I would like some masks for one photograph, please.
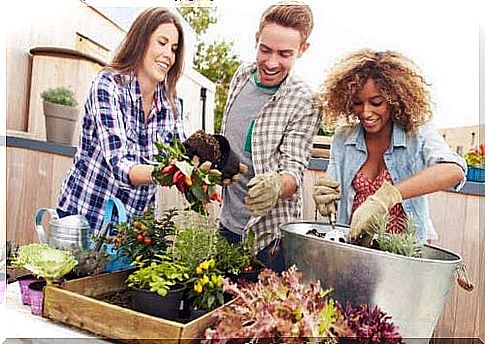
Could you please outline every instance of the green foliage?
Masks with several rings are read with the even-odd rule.
[[[169,289],[177,283],[185,281],[189,278],[188,269],[182,265],[171,261],[165,256],[157,255],[154,259],[148,260],[143,260],[138,256],[132,264],[140,268],[128,276],[127,282],[129,287],[136,287],[149,290],[149,291],[154,292],[163,297],[167,295]]]
[[[386,232],[386,228],[388,217],[387,215],[380,219],[378,228],[375,229],[376,234],[374,247],[380,250],[401,255],[412,257],[421,257],[421,250],[424,243],[420,241],[416,238],[416,228],[414,222],[409,218],[406,219],[405,230],[401,233]]]
[[[220,272],[216,268],[216,263],[214,259],[202,261],[195,269],[195,276],[189,280],[189,283],[193,283],[193,288],[191,291],[191,299],[193,307],[200,310],[212,310],[224,304],[224,298],[222,284],[223,286],[223,277]]]
[[[231,79],[241,62],[238,56],[233,51],[233,42],[227,42],[224,40],[211,43],[198,42],[196,53],[194,57],[194,68],[203,75],[216,84],[216,90],[214,118],[214,131],[218,134],[221,130],[222,116],[226,103]],[[217,23],[215,8],[201,7],[178,7],[179,11],[182,15],[196,31],[199,41],[201,35],[206,32],[209,26]]]
[[[78,264],[73,270],[73,272],[77,277],[81,277],[95,275],[102,273],[109,262],[112,258],[106,252],[105,245],[101,251],[90,250],[92,249],[77,248],[71,251]]]
[[[210,25],[217,23],[216,9],[212,7],[194,6],[187,6],[187,3],[182,2],[182,5],[177,8],[179,12],[189,24],[193,28],[197,35],[200,35],[205,33]]]
[[[44,278],[48,284],[51,284],[53,280],[60,278],[71,271],[77,264],[77,262],[73,256],[68,252],[56,249],[53,248],[46,244],[28,244],[30,245],[21,246],[18,251],[18,255],[14,259],[13,266],[26,269],[33,273],[36,276]]]
[[[176,231],[173,219],[177,212],[176,210],[166,210],[161,219],[156,219],[152,210],[148,210],[140,216],[134,216],[131,223],[124,223],[117,225],[118,232],[116,238],[111,238],[114,242],[115,248],[118,256],[127,257],[133,260],[137,257],[144,259],[151,259],[160,254],[165,254]]]
[[[41,97],[44,101],[48,102],[67,106],[74,107],[78,105],[78,103],[74,95],[73,91],[67,88],[63,87],[59,87],[57,88],[50,88],[46,90],[41,93]]]

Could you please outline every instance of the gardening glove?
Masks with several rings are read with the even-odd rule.
[[[319,212],[322,216],[328,216],[332,214],[336,213],[336,200],[340,200],[340,187],[339,183],[327,176],[323,176],[317,180],[314,186],[313,193],[313,198],[315,202],[317,208]]]
[[[262,216],[267,214],[276,204],[282,190],[282,184],[280,175],[274,171],[270,173],[260,174],[251,179],[247,185],[248,189],[247,195],[245,198],[245,204],[251,212],[253,216]]]
[[[369,196],[363,204],[355,210],[352,219],[348,236],[349,241],[352,242],[358,239],[360,235],[365,234],[372,235],[381,220],[395,204],[402,202],[402,197],[399,191],[393,185],[386,181],[382,185],[373,195]]]

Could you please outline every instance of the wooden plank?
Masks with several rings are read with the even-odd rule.
[[[128,271],[124,271],[112,273],[108,273],[67,281],[62,284],[61,288],[66,290],[86,296],[93,297],[112,292],[116,292],[127,288],[125,282],[128,276],[133,270]]]
[[[454,331],[454,337],[459,338],[472,337],[478,337],[479,333],[479,329],[476,325],[479,318],[478,310],[480,283],[478,278],[479,274],[479,226],[477,214],[479,213],[479,197],[475,196],[466,196],[466,215],[463,220],[464,220],[462,247],[460,251],[469,276],[475,285],[475,290],[471,293],[466,291],[461,288],[457,288],[458,290],[456,303],[454,306],[456,309],[456,317]],[[474,322],[469,320],[475,319]]]
[[[43,316],[96,334],[104,337],[123,340],[124,339],[134,340],[155,339],[163,339],[165,343],[178,343],[181,331],[183,325],[175,322],[147,315],[104,302],[63,289],[51,286],[47,286],[44,291],[44,307]]]

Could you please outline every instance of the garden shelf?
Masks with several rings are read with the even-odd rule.
[[[90,332],[102,337],[133,343],[153,343],[158,342],[162,339],[164,343],[185,343],[197,342],[204,337],[205,329],[215,322],[215,313],[217,309],[185,324],[148,315],[102,301],[93,298],[106,293],[123,291],[127,288],[125,281],[131,271],[118,272],[93,276],[65,282],[60,286],[47,286],[44,290],[44,303],[43,316],[50,319]]]

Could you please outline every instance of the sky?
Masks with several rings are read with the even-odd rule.
[[[331,0],[306,0],[313,10],[314,20],[314,29],[309,39],[310,47],[302,58],[295,63],[295,71],[299,74],[315,89],[322,83],[328,70],[343,55],[358,49],[367,48],[379,50],[398,50],[415,61],[430,86],[432,100],[434,105],[434,122],[440,128],[458,127],[479,124],[479,13],[485,13],[478,1],[462,1],[458,7],[456,2],[425,0],[390,1],[386,0]],[[243,61],[255,61],[255,35],[262,11],[277,0],[247,0],[243,1],[227,0],[198,0],[206,3],[217,6],[218,23],[212,26],[203,39],[208,42],[223,39],[234,42],[234,50]],[[160,0],[155,4],[173,7],[176,0]],[[151,1],[137,1],[136,4],[153,5]],[[129,24],[132,19],[124,17],[125,24]],[[128,3],[116,1],[117,6]],[[109,2],[100,0],[99,4]]]

